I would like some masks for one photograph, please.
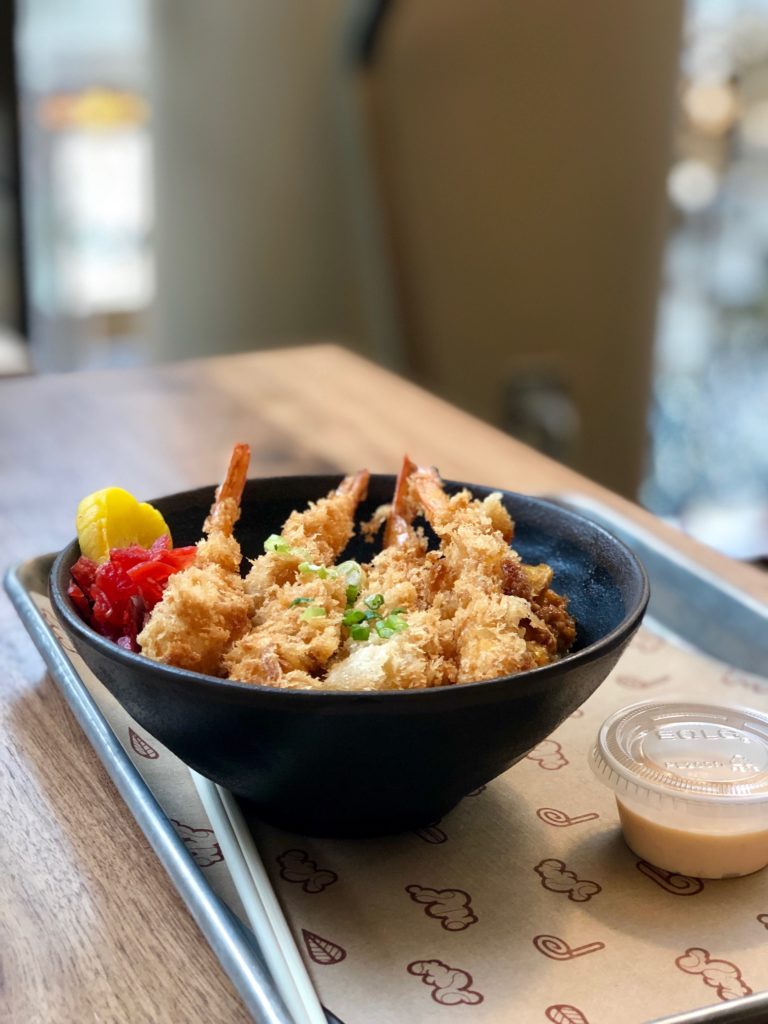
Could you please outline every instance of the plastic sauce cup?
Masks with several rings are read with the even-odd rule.
[[[768,716],[750,709],[693,703],[663,703],[647,702],[622,709],[604,721],[591,756],[591,767],[600,780],[614,790],[625,841],[638,856],[656,866],[672,872],[700,878],[732,878],[752,873],[768,865]]]

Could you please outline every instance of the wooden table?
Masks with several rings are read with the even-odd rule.
[[[628,503],[409,384],[331,345],[214,359],[152,369],[20,379],[0,384],[0,527],[0,563],[4,566],[61,546],[72,537],[75,505],[84,494],[114,483],[146,498],[216,481],[234,440],[248,441],[253,449],[251,475],[367,468],[395,472],[406,449],[416,460],[437,464],[445,476],[529,492],[579,491],[613,506],[750,594],[768,601],[768,577],[707,550]],[[4,594],[0,599],[1,731],[0,947],[4,961],[0,984],[0,1001],[13,1024],[95,1021],[110,1022],[246,1021],[247,1014],[55,688]]]

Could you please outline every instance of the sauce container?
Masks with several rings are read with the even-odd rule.
[[[702,878],[732,878],[752,873],[768,865],[768,716],[746,708],[707,705],[693,702],[667,703],[646,702],[621,709],[608,718],[601,727],[589,761],[599,780],[614,790],[626,844],[641,858],[671,872]]]

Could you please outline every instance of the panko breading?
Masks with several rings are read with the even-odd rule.
[[[565,598],[552,589],[553,573],[549,565],[526,565],[510,545],[515,526],[497,491],[478,501],[466,489],[449,497],[436,470],[417,466],[405,457],[391,505],[381,507],[360,530],[370,538],[383,526],[382,548],[365,564],[338,561],[354,533],[356,509],[366,494],[369,473],[364,470],[345,478],[336,490],[287,518],[280,535],[265,539],[265,553],[255,559],[245,581],[239,575],[240,551],[232,531],[239,514],[239,491],[225,480],[205,526],[206,538],[199,543],[195,565],[172,576],[162,599],[139,638],[144,653],[163,661],[245,682],[279,688],[337,691],[411,689],[480,681],[540,667],[558,659],[570,649],[577,633]],[[421,514],[440,542],[432,550],[417,519]]]
[[[223,675],[222,658],[234,639],[248,628],[252,603],[242,584],[218,566],[207,565],[202,567],[192,566],[170,577],[161,602],[154,609],[147,624],[136,639],[143,653],[154,660],[210,675]]]
[[[358,504],[366,495],[369,472],[363,469],[356,474],[345,477],[337,489],[326,497],[311,503],[303,512],[293,511],[283,526],[281,536],[283,550],[267,551],[254,560],[246,579],[246,587],[258,605],[273,584],[283,585],[295,579],[300,565],[304,562],[326,566],[333,564],[354,534],[354,517]]]
[[[575,637],[575,625],[565,609],[566,602],[555,593],[554,599],[546,597],[553,574],[548,566],[525,566],[507,542],[515,529],[496,492],[479,502],[466,489],[448,499],[435,469],[416,469],[411,477],[411,486],[440,542],[445,559],[445,575],[434,603],[453,624],[458,682],[469,682],[511,674],[547,664],[569,648]]]
[[[253,610],[253,600],[247,593],[239,571],[241,559],[240,547],[232,533],[240,513],[240,501],[247,476],[250,453],[248,445],[236,445],[225,477],[203,528],[206,537],[198,543],[194,565],[171,576],[162,597],[137,639],[143,653],[154,660],[210,675],[222,675],[222,657],[231,645],[248,627]]]
[[[333,665],[323,680],[316,683],[316,687],[335,690],[384,689],[408,689],[438,686],[455,681],[454,665],[446,659],[444,636],[444,624],[436,610],[414,612],[408,615],[408,628],[388,639],[377,638],[358,644],[353,643],[344,657]]]
[[[239,681],[280,683],[284,675],[294,671],[319,674],[338,650],[342,639],[342,619],[346,606],[346,582],[344,577],[322,579],[314,578],[307,582],[294,582],[282,586],[272,585],[259,607],[249,631],[233,644],[223,660],[228,676]],[[322,609],[322,615],[308,617],[307,612],[312,609]]]
[[[249,630],[235,642],[225,657],[225,668],[229,677],[240,681],[280,685],[289,677],[294,683],[312,672],[313,678],[321,673],[342,642],[342,617],[346,608],[347,578],[329,570],[354,533],[354,512],[366,493],[369,475],[365,470],[344,479],[337,489],[302,512],[292,511],[273,549],[255,560],[245,585],[254,598],[255,612]]]

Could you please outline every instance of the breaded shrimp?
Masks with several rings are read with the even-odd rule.
[[[424,688],[442,685],[455,681],[455,671],[451,662],[446,656],[444,638],[447,626],[436,609],[406,613],[407,628],[387,639],[380,638],[372,631],[370,639],[359,643],[349,642],[347,656],[333,664],[324,680],[315,683],[319,688],[331,690],[371,690]]]
[[[442,620],[439,611],[429,608],[438,553],[428,552],[426,538],[412,526],[416,508],[410,498],[409,479],[416,467],[406,454],[396,485],[395,494],[386,519],[382,551],[375,556],[368,568],[366,586],[369,600],[381,601],[382,616],[395,610],[405,627],[388,637],[379,635],[374,628],[370,630],[368,639],[358,642],[348,637],[321,684],[323,688],[335,690],[424,688],[453,682],[456,670],[444,650],[446,639],[450,640],[450,626]],[[358,602],[358,608],[367,608],[364,595]]]
[[[230,679],[282,687],[284,675],[294,672],[309,674],[321,672],[336,651],[341,640],[341,621],[346,605],[346,580],[344,576],[330,577],[318,578],[282,585],[273,585],[263,600],[250,629],[234,643],[224,657],[224,666]]]
[[[544,665],[568,649],[575,635],[573,621],[565,609],[565,600],[547,588],[552,576],[548,566],[526,567],[508,544],[514,528],[496,493],[479,502],[465,490],[448,499],[435,469],[419,469],[411,476],[413,491],[439,538],[445,558],[444,586],[433,604],[452,625],[458,683],[486,679]]]
[[[240,514],[240,502],[247,475],[250,453],[248,445],[238,443],[233,450],[228,469],[203,528],[205,536],[198,544],[194,564],[171,576],[163,595],[137,639],[143,654],[160,662],[211,675],[223,675],[222,656],[229,647],[248,627],[253,609],[253,600],[246,592],[239,570],[241,558],[240,547],[232,533]]]
[[[413,522],[417,509],[410,495],[410,476],[418,469],[406,454],[397,480],[393,501],[388,510],[384,531],[382,550],[373,558],[367,571],[367,591],[369,595],[382,594],[386,608],[425,609],[430,605],[440,555],[435,552],[429,554],[427,541],[422,532],[414,527]]]
[[[369,474],[365,469],[344,478],[338,488],[326,497],[312,503],[302,512],[293,511],[283,526],[281,535],[271,549],[254,560],[246,579],[246,589],[255,599],[258,607],[273,585],[282,585],[297,580],[299,564],[306,563],[329,567],[343,550],[354,532],[354,516],[358,505],[366,496]]]
[[[475,500],[466,488],[449,498],[444,491],[442,480],[434,467],[418,467],[410,477],[413,494],[424,511],[425,516],[440,540],[445,563],[444,588],[449,588],[459,581],[465,587],[470,584],[482,590],[494,592],[501,586],[503,562],[514,555],[508,544],[514,529],[511,519],[501,503],[499,493],[495,492],[482,501]]]
[[[340,645],[342,638],[342,618],[346,609],[349,580],[343,566],[337,569],[332,566],[354,532],[354,514],[367,489],[368,471],[361,471],[344,479],[336,490],[301,513],[293,512],[284,525],[278,549],[266,553],[254,562],[246,582],[247,589],[255,596],[255,610],[250,629],[234,643],[224,659],[224,667],[231,679],[277,686],[298,686],[322,672]],[[355,562],[351,563],[361,578],[362,574]]]

